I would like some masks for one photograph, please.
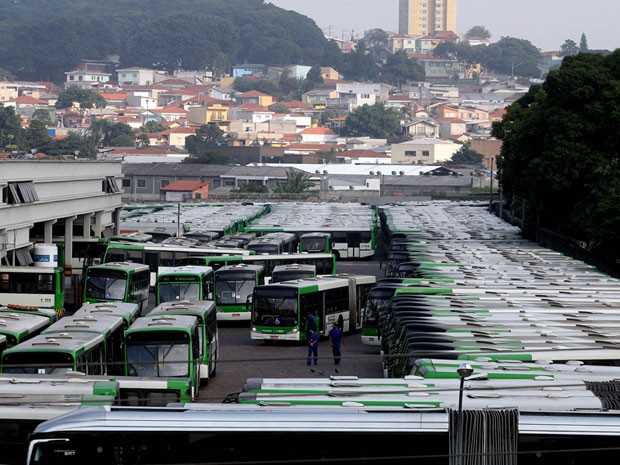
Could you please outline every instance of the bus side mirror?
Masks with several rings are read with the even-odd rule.
[[[251,310],[252,302],[252,295],[248,295],[246,302],[246,310],[249,311]]]

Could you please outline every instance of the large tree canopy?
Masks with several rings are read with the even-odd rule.
[[[369,136],[373,138],[385,138],[391,141],[397,140],[400,130],[400,115],[395,109],[388,109],[381,103],[373,105],[364,105],[355,109],[347,118],[345,124],[345,128],[348,133],[353,136]]]
[[[108,0],[101,2],[86,0],[30,0],[22,1],[0,2],[0,61],[4,70],[23,79],[62,82],[66,71],[73,70],[81,59],[100,60],[117,54],[123,67],[137,66],[163,69],[171,73],[174,69],[204,69],[208,67],[221,72],[235,63],[264,63],[270,65],[279,65],[295,63],[320,63],[326,66],[338,66],[342,54],[335,49],[312,20],[296,12],[284,10],[262,0],[177,0],[173,2],[162,0]]]
[[[502,190],[511,207],[516,210],[525,205],[526,226],[547,227],[595,246],[614,257],[620,256],[620,141],[616,134],[620,119],[620,51],[607,55],[583,54],[566,57],[560,69],[550,72],[543,86],[533,86],[527,94],[509,107],[504,119],[494,125],[493,134],[504,142],[498,162]]]

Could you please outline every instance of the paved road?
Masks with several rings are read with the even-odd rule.
[[[220,353],[216,377],[210,380],[209,385],[201,389],[199,401],[219,403],[223,401],[227,396],[241,391],[247,379],[251,378],[268,377],[280,378],[289,377],[299,378],[316,377],[327,377],[331,375],[355,375],[361,377],[383,377],[378,347],[362,346],[360,333],[345,336],[342,360],[338,368],[334,365],[329,341],[321,341],[319,348],[319,361],[317,366],[307,367],[306,362],[306,344],[266,344],[261,341],[250,340],[249,324],[238,323],[234,326],[221,324],[219,328],[220,342]],[[378,261],[371,262],[338,262],[339,273],[350,273],[382,275]]]

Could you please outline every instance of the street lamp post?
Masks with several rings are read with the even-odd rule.
[[[464,380],[473,374],[473,368],[468,363],[462,363],[457,370],[457,372],[460,378],[459,392],[458,413],[457,435],[456,460],[457,465],[462,465],[463,461],[463,453],[464,445],[463,437],[464,433],[462,404],[463,400]]]

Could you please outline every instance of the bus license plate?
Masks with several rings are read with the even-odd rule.
[[[272,335],[271,334],[270,339],[275,340],[279,339],[278,336],[274,335]]]

